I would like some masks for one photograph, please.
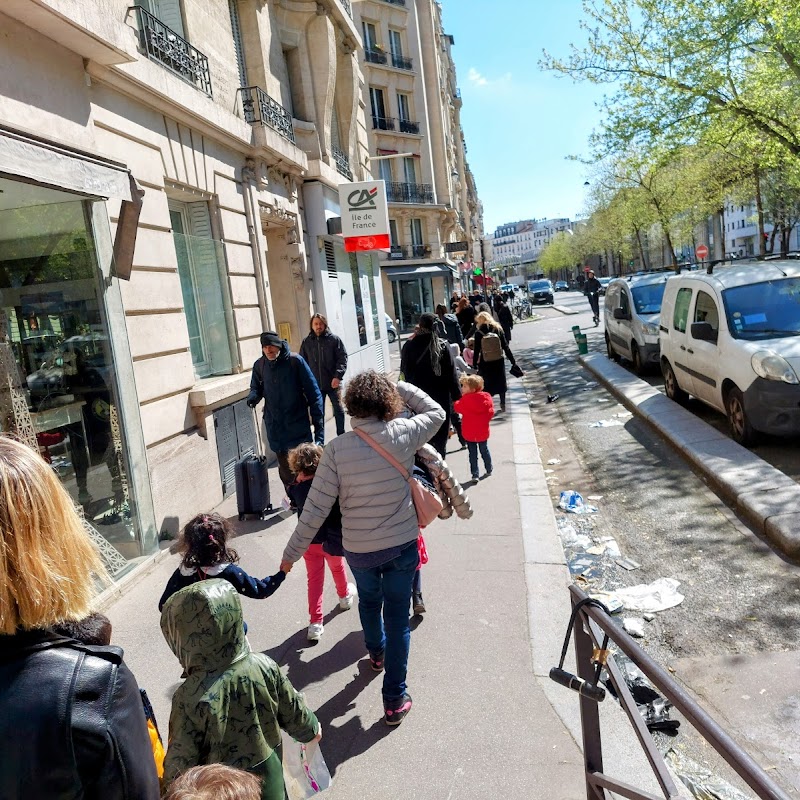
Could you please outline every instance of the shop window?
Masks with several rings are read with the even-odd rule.
[[[198,378],[231,373],[233,366],[222,278],[225,272],[224,244],[212,238],[209,210],[207,202],[185,203],[170,200],[169,209],[193,364]]]
[[[51,466],[75,502],[83,511],[90,531],[112,576],[128,567],[128,561],[143,554],[130,478],[124,422],[121,418],[115,362],[105,313],[104,285],[98,264],[90,213],[91,203],[65,192],[0,178],[0,430],[34,447]],[[114,339],[126,337],[124,328],[114,332]]]

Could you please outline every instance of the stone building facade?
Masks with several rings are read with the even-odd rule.
[[[340,238],[328,234],[328,220],[339,215],[338,184],[370,178],[359,61],[360,36],[347,1],[143,0],[16,0],[0,7],[0,338],[2,430],[28,429],[96,529],[128,562],[155,552],[160,531],[174,532],[192,514],[212,507],[233,491],[233,464],[242,454],[261,447],[258,422],[244,404],[262,329],[278,329],[296,351],[314,311],[324,312],[349,349],[352,373],[368,366],[383,370],[388,359],[382,282],[377,257],[346,255]]]
[[[400,320],[401,331],[412,329],[420,313],[434,310],[435,303],[446,302],[454,288],[461,288],[458,264],[470,262],[478,252],[482,228],[482,213],[474,178],[468,165],[460,115],[461,99],[451,52],[453,38],[444,32],[441,5],[433,0],[359,0],[352,6],[362,37],[361,65],[365,80],[363,98],[365,106],[373,177],[387,182],[392,247],[382,263],[383,285],[387,313]]]

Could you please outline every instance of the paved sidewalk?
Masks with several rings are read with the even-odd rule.
[[[414,621],[409,669],[409,688],[414,700],[414,710],[397,730],[382,723],[381,678],[368,668],[357,611],[338,612],[332,581],[327,577],[325,633],[317,645],[307,643],[306,583],[304,565],[298,564],[277,594],[264,602],[243,598],[251,645],[283,664],[296,688],[302,689],[324,725],[323,752],[335,779],[329,798],[418,798],[428,800],[547,797],[553,800],[576,800],[585,797],[577,696],[547,680],[548,669],[557,662],[569,612],[568,576],[524,390],[518,385],[509,393],[507,414],[495,417],[492,427],[493,476],[467,488],[476,513],[471,520],[436,521],[425,535],[431,562],[423,568],[423,589],[429,613]],[[127,662],[151,697],[162,731],[166,735],[170,698],[180,679],[180,667],[161,636],[156,602],[178,560],[174,555],[155,561],[151,570],[106,609],[114,624],[114,641],[125,648]],[[246,571],[261,576],[275,572],[295,519],[276,514],[265,522],[236,523],[240,533],[234,543]],[[642,778],[643,759],[627,757],[634,751],[627,721],[614,704],[601,705],[603,723],[611,724],[606,771],[624,779]],[[458,478],[469,478],[466,450],[447,455]],[[273,503],[279,502],[277,471],[272,472]],[[235,497],[220,510],[235,519]]]

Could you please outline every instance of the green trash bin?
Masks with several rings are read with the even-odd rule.
[[[588,354],[588,348],[587,335],[579,333],[575,335],[576,340],[579,354],[583,355]]]
[[[576,342],[577,340],[578,334],[579,336],[581,330],[579,325],[576,325],[572,327],[573,336],[576,338]]]

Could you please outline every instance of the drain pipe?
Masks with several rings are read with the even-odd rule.
[[[241,169],[244,202],[255,275],[257,298],[261,320],[262,330],[266,331],[271,329],[267,307],[267,300],[261,248],[259,244],[258,230],[256,226],[261,223],[257,211],[257,203],[253,197],[255,178],[255,168],[251,159],[247,159],[246,164]]]

